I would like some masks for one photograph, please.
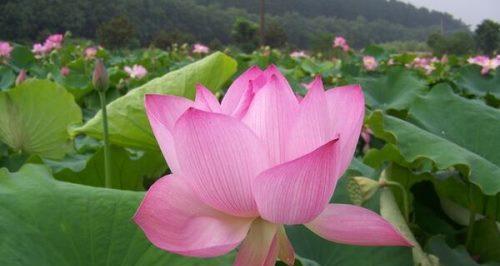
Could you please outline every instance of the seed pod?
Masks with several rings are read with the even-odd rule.
[[[363,205],[361,204],[369,199],[373,196],[380,186],[379,182],[375,180],[365,177],[359,176],[349,178],[348,187],[349,195],[353,203],[357,205]]]

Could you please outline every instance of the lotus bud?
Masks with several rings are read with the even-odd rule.
[[[15,84],[17,86],[19,85],[26,80],[27,73],[25,69],[21,69],[21,70],[18,75],[16,79]]]
[[[368,200],[373,196],[380,186],[379,182],[375,180],[365,177],[359,176],[349,178],[348,187],[349,195],[353,203],[357,205],[362,205],[362,203]]]
[[[104,64],[101,60],[97,59],[96,61],[95,68],[93,74],[92,82],[95,89],[95,90],[100,91],[105,91],[108,89],[109,85],[109,76],[108,76],[106,68]]]

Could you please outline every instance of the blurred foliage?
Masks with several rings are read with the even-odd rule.
[[[115,48],[123,48],[128,47],[134,43],[134,39],[136,34],[136,29],[126,17],[122,16],[118,16],[100,25],[97,29],[97,37],[101,44],[112,49]]]
[[[478,46],[484,53],[489,54],[493,54],[495,51],[498,52],[500,48],[500,24],[495,22],[491,20],[484,20],[477,28],[475,32],[476,34],[476,41]]]
[[[231,34],[232,40],[245,52],[250,52],[257,48],[259,42],[258,37],[258,26],[252,22],[242,18],[238,18],[234,24]]]
[[[440,33],[434,33],[429,36],[427,42],[428,45],[433,51],[436,55],[453,54],[462,55],[466,55],[472,53],[475,49],[475,44],[473,36],[467,32],[457,32],[450,35],[443,35]]]
[[[283,27],[278,23],[273,21],[266,23],[266,28],[264,34],[264,39],[265,45],[267,45],[273,48],[283,48],[285,45],[288,39],[287,34]]]

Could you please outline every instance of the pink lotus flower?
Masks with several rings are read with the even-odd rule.
[[[95,58],[97,53],[97,49],[94,47],[87,47],[84,51],[84,53],[85,59],[90,60],[91,60]]]
[[[52,34],[54,35],[50,35],[46,40],[46,41],[56,44],[61,44],[63,42],[64,38],[65,37],[61,34]]]
[[[481,74],[485,75],[489,73],[491,70],[495,70],[499,65],[500,67],[500,60],[498,55],[496,58],[490,58],[486,56],[475,56],[477,57],[470,58],[468,59],[468,63],[478,65],[482,67]]]
[[[60,74],[63,76],[68,76],[70,73],[70,69],[67,67],[65,66],[60,69]]]
[[[33,45],[32,52],[37,56],[42,56],[48,53],[47,49],[48,48],[43,45],[39,43],[37,43]]]
[[[193,45],[193,49],[192,51],[193,53],[204,54],[208,54],[210,51],[209,47],[206,46],[202,44],[198,43],[197,43]]]
[[[50,51],[55,49],[59,49],[62,47],[62,43],[64,39],[64,36],[61,34],[53,34],[55,35],[50,35],[46,40],[44,44],[46,50]]]
[[[307,58],[308,56],[306,52],[301,50],[302,51],[292,51],[294,52],[290,53],[290,57],[297,59],[300,58]]]
[[[61,48],[64,37],[62,34],[53,34],[55,35],[50,35],[45,41],[43,45],[41,43],[37,43],[33,45],[33,47],[32,51],[37,57],[41,57],[51,52],[52,50]]]
[[[62,47],[62,43],[65,37],[61,34],[54,34],[47,37],[47,38],[43,44],[39,43],[35,43],[33,46],[32,52],[38,57],[44,56],[45,55],[49,53],[53,50],[55,49],[59,49]]]
[[[363,59],[363,65],[366,70],[371,71],[375,70],[378,66],[377,60],[372,56],[364,56]]]
[[[133,67],[125,66],[124,68],[125,72],[127,72],[132,79],[141,79],[146,76],[148,72],[147,71],[143,66],[139,65],[135,64],[137,65],[133,65]]]
[[[7,58],[9,58],[11,53],[13,49],[13,48],[8,42],[0,41],[0,57]]]
[[[433,65],[436,63],[441,61],[435,57],[431,58],[420,57],[416,57],[412,62],[411,64],[407,65],[408,67],[419,68],[424,70],[427,75],[429,75],[437,68]]]
[[[235,265],[273,265],[277,257],[289,265],[293,265],[294,250],[286,235],[283,225],[303,224],[315,233],[326,239],[340,243],[367,246],[412,245],[392,225],[371,210],[348,204],[328,204],[337,182],[351,162],[364,119],[364,97],[360,86],[345,86],[325,91],[320,76],[312,82],[305,97],[299,102],[287,81],[273,65],[264,71],[254,66],[235,80],[220,104],[210,91],[201,85],[197,85],[195,101],[172,95],[146,95],[145,101],[146,111],[153,131],[172,173],[160,179],[150,188],[133,219],[142,229],[149,240],[159,248],[182,255],[200,257],[211,257],[223,255],[240,246]]]
[[[349,51],[350,48],[346,41],[344,37],[340,36],[336,36],[338,37],[335,37],[333,45],[334,48],[340,48],[345,52]]]

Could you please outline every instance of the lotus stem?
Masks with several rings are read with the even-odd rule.
[[[386,175],[384,170],[381,175],[381,176],[380,184],[383,186],[387,186],[394,187],[398,188],[401,192],[403,197],[403,214],[406,221],[407,222],[409,222],[409,203],[408,194],[404,186],[399,183],[394,181],[390,181],[385,178]]]
[[[111,160],[110,147],[109,140],[108,121],[106,105],[106,98],[105,91],[98,91],[100,99],[102,114],[103,125],[104,145],[104,157],[105,179],[105,186],[106,188],[110,188],[112,187],[112,183],[111,179],[112,175],[111,170],[111,164],[110,166]]]

